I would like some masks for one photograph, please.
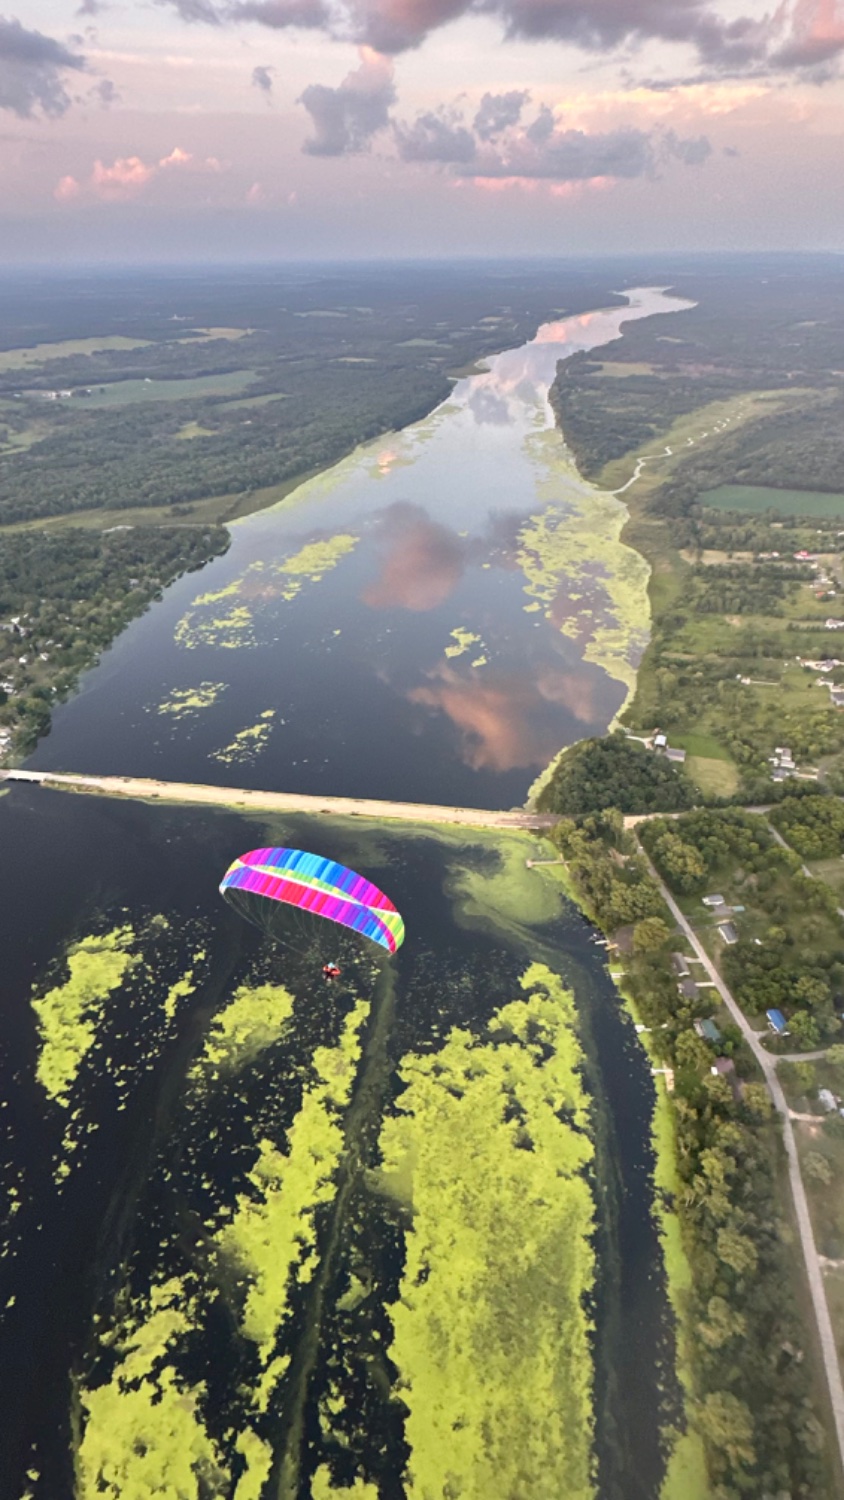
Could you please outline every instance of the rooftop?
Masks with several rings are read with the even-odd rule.
[[[699,1019],[694,1022],[694,1028],[697,1034],[703,1039],[716,1044],[721,1038],[721,1031],[715,1022],[710,1018],[705,1019]]]

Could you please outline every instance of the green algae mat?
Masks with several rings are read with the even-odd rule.
[[[606,1198],[619,1171],[645,1187],[649,1157],[648,1066],[619,1010],[587,925],[567,904],[558,868],[527,868],[543,849],[531,835],[383,828],[357,820],[246,819],[234,812],[136,807],[16,789],[3,807],[35,813],[49,799],[50,880],[71,904],[20,997],[29,1063],[17,1071],[36,1128],[31,1162],[23,1154],[12,1205],[20,1232],[3,1250],[19,1279],[7,1316],[31,1330],[45,1306],[55,1329],[32,1370],[31,1441],[20,1496],[120,1500],[326,1500],[345,1493],[361,1500],[586,1500],[601,1493],[601,1476],[642,1459],[643,1496],[658,1494],[667,1450],[659,1427],[672,1403],[659,1381],[671,1312],[656,1301],[647,1348],[622,1325],[606,1334],[596,1323],[596,1298],[619,1299]],[[395,898],[409,926],[406,945],[392,960],[339,929],[333,939],[342,979],[328,984],[310,949],[288,951],[242,923],[216,894],[218,876],[243,847],[284,842],[332,854],[364,871]],[[619,1058],[619,1086],[640,1066],[643,1154],[627,1169],[612,1155],[588,1004],[592,983],[602,983],[628,1057]],[[653,1385],[646,1423],[624,1409],[607,1369],[629,1357]],[[82,1250],[75,1270],[39,1265],[26,1215]],[[105,874],[89,898],[65,876],[94,850]],[[660,1244],[647,1193],[637,1210],[657,1259]],[[44,1366],[57,1370],[55,1385],[36,1386]],[[37,845],[37,815],[25,824]]]

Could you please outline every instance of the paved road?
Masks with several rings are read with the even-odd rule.
[[[196,803],[259,811],[300,812],[338,816],[357,816],[432,824],[524,830],[550,828],[559,820],[555,816],[522,810],[498,811],[324,796],[312,796],[274,791],[261,791],[133,778],[89,776],[79,774],[13,770],[0,774],[4,781],[21,781],[86,793],[185,803]]]
[[[802,1248],[835,1427],[841,1465],[844,1470],[844,1386],[827,1302],[822,1268],[816,1245],[798,1158],[797,1147],[788,1104],[776,1070],[776,1060],[767,1052],[703,947],[693,929],[642,848],[651,874],[658,885],[665,902],[696,955],[704,965],[713,983],[756,1058],[781,1121],[796,1219]]]

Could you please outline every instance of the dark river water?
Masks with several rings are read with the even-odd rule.
[[[282,505],[234,525],[228,554],[168,589],[164,599],[128,629],[84,680],[80,694],[55,713],[52,731],[29,762],[33,767],[166,778],[303,792],[489,807],[521,805],[532,781],[563,745],[604,730],[623,702],[647,636],[647,570],[639,555],[618,542],[625,505],[582,480],[561,442],[547,397],[559,359],[615,338],[623,321],[688,305],[652,289],[629,293],[631,308],[592,312],[544,325],[531,343],[493,358],[489,370],[458,382],[450,399],[423,422],[369,445],[299,490]]]
[[[468,872],[494,874],[505,856],[492,841],[321,819],[258,819],[223,810],[135,805],[14,786],[0,800],[0,1117],[7,1123],[2,1168],[8,1208],[0,1266],[0,1495],[11,1500],[71,1500],[80,1388],[108,1374],[114,1318],[157,1280],[198,1270],[208,1195],[235,1191],[255,1152],[244,1123],[283,1098],[288,1055],[336,1040],[323,992],[220,903],[216,887],[227,864],[241,850],[276,841],[316,850],[360,869],[388,890],[407,921],[408,938],[395,963],[395,1012],[385,1032],[381,1111],[396,1093],[396,1067],[409,1049],[424,1053],[453,1026],[478,1027],[517,991],[519,974],[537,957],[563,975],[576,994],[595,1105],[599,1272],[596,1294],[596,1447],[601,1500],[656,1500],[664,1468],[660,1429],[677,1416],[671,1325],[652,1206],[650,1120],[654,1094],[647,1060],[620,1005],[592,927],[567,902],[520,924],[505,903],[472,921],[455,893]],[[633,294],[633,312],[600,312],[546,326],[528,347],[496,357],[489,373],[465,379],[429,421],[353,456],[291,503],[236,527],[229,555],[174,587],[105,654],[29,764],[36,766],[481,806],[523,803],[530,781],[562,744],[604,728],[622,701],[645,636],[644,575],[638,558],[617,544],[623,507],[580,481],[553,431],[546,396],[558,357],[612,339],[624,318],[678,305],[657,292]],[[186,1115],[185,1078],[215,1012],[239,984],[265,979],[314,992],[307,1027],[239,1080],[239,1093],[213,1118]],[[38,1075],[38,1031],[31,995],[66,980],[65,953],[74,942],[129,926],[141,958],[109,996],[64,1106],[47,1097]],[[364,1391],[369,1464],[384,1500],[398,1500],[403,1461],[389,1406]],[[208,1383],[209,1422],[234,1423],[225,1327],[211,1319],[191,1375]],[[318,1445],[317,1401],[337,1306],[326,1284],[324,1338],[308,1385],[303,1418],[310,1456]],[[397,1272],[388,1234],[374,1227],[372,1255],[386,1287]],[[166,996],[189,967],[194,988],[171,1005]]]

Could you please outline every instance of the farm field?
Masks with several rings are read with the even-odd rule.
[[[106,335],[86,338],[40,343],[30,347],[0,351],[0,373],[21,369],[36,368],[53,361],[76,356],[84,356],[107,352],[122,352],[150,346],[148,340],[115,335]]]
[[[725,484],[699,494],[700,504],[721,510],[760,513],[773,510],[783,515],[827,518],[844,517],[844,494],[737,484]]]
[[[170,379],[136,379],[120,380],[104,385],[94,385],[90,396],[70,400],[65,404],[72,410],[79,410],[153,402],[193,399],[234,395],[246,390],[257,376],[252,370],[236,370],[223,373],[192,377],[186,376]]]

